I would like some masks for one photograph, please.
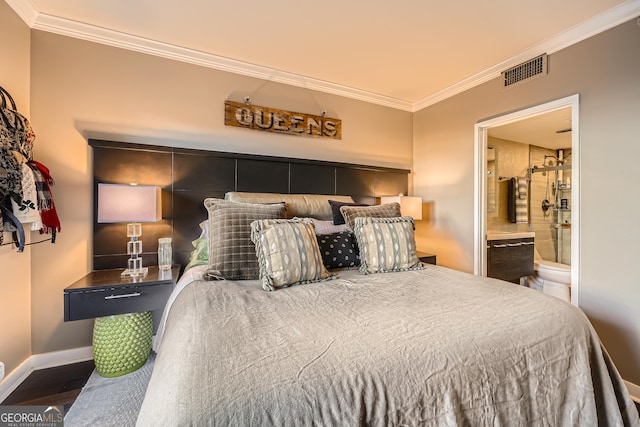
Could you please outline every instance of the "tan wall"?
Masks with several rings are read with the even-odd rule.
[[[417,237],[419,249],[439,254],[437,263],[468,271],[473,271],[474,214],[474,124],[482,120],[576,94],[580,94],[580,159],[573,158],[573,163],[580,162],[581,229],[580,244],[580,306],[586,312],[625,379],[640,385],[640,288],[636,269],[640,236],[640,199],[637,195],[637,186],[640,181],[640,145],[637,140],[640,133],[640,84],[638,71],[640,67],[640,28],[633,20],[551,55],[549,59],[549,75],[507,90],[501,89],[499,78],[417,112],[414,117],[414,192],[432,203],[430,220],[418,222]]]
[[[22,253],[18,253],[10,246],[1,246],[0,251],[0,326],[0,361],[5,362],[5,372],[8,374],[27,358],[31,353],[31,309],[30,305],[31,251],[29,247]],[[28,27],[5,2],[0,2],[0,21],[4,42],[0,44],[0,56],[2,63],[0,70],[0,85],[10,93],[16,102],[19,110],[29,118],[30,96],[30,50],[30,31]],[[11,233],[4,233],[5,243],[11,241]]]
[[[217,150],[410,168],[412,164],[412,114],[340,97],[237,75],[38,31],[32,31],[32,120],[39,133],[39,142],[35,152],[50,169],[56,181],[54,196],[63,227],[56,245],[41,245],[33,249],[33,352],[37,353],[90,345],[91,321],[63,322],[63,289],[90,270],[91,206],[91,152],[87,144],[87,136],[134,142],[184,146]],[[337,140],[280,135],[224,126],[224,100],[240,101],[251,95],[253,104],[318,115],[324,107],[330,115],[343,121],[343,140]]]
[[[90,270],[90,151],[86,144],[86,137],[99,137],[136,142],[341,161],[410,168],[413,160],[415,194],[422,196],[427,204],[425,220],[418,222],[418,247],[438,254],[438,263],[471,272],[473,266],[473,206],[474,192],[473,125],[480,120],[578,93],[581,97],[581,243],[580,300],[626,380],[640,384],[640,300],[634,267],[640,235],[638,198],[633,197],[640,177],[637,169],[640,99],[637,71],[640,67],[640,29],[632,21],[550,56],[550,75],[503,92],[497,79],[413,114],[403,112],[326,94],[295,88],[35,31],[31,33],[31,88],[29,84],[29,30],[4,3],[0,3],[0,25],[13,41],[0,47],[3,58],[11,58],[2,69],[2,84],[13,92],[22,110],[28,112],[31,92],[31,119],[37,134],[35,157],[50,167],[56,181],[53,192],[64,229],[56,245],[37,245],[23,255],[0,249],[4,286],[0,287],[0,323],[14,326],[0,333],[0,357],[10,370],[30,354],[90,345],[91,321],[62,323],[62,289]],[[222,126],[224,99],[239,100],[250,94],[255,104],[312,113],[327,107],[329,114],[343,120],[343,141],[321,140],[267,134]],[[32,329],[29,317],[29,285],[32,290]],[[32,332],[32,353],[28,343]]]
[[[487,230],[497,230],[514,232],[519,231],[528,231],[528,224],[517,224],[509,222],[508,207],[508,183],[510,178],[515,177],[526,177],[529,160],[529,145],[493,137],[488,136],[487,145],[493,147],[495,151],[496,161],[496,177],[497,185],[496,196],[497,202],[496,207],[496,211],[487,214]],[[505,177],[501,182],[500,177]]]

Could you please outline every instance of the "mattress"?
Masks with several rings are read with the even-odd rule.
[[[353,271],[341,271],[335,280],[264,292],[258,281],[196,281],[181,284],[166,310],[166,323],[157,343],[158,355],[137,423],[141,426],[190,425],[258,426],[343,425],[399,426],[406,425],[638,425],[638,415],[620,377],[583,312],[568,303],[510,283],[472,275],[429,264],[424,270],[366,275]]]

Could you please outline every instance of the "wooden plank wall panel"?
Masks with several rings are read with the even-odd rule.
[[[380,196],[408,193],[408,170],[320,161],[165,147],[96,140],[89,140],[89,145],[93,147],[94,192],[94,218],[97,211],[97,183],[127,183],[134,181],[146,185],[156,185],[162,187],[163,207],[163,220],[157,223],[143,224],[143,265],[157,265],[157,238],[169,236],[173,237],[174,261],[185,267],[193,249],[191,242],[199,237],[201,231],[198,224],[208,217],[202,201],[208,197],[223,198],[227,191],[269,192],[289,194],[327,194],[352,195],[357,202],[375,204]],[[126,268],[126,224],[97,224],[94,219],[93,255],[94,269]]]
[[[173,201],[174,205],[173,230],[173,248],[175,261],[184,266],[188,263],[193,247],[192,243],[202,232],[198,224],[209,217],[202,201],[209,197],[223,198],[226,192],[236,190],[236,159],[232,157],[222,157],[218,155],[212,155],[199,151],[186,150],[174,152],[173,181]]]
[[[235,187],[235,177],[236,159],[231,157],[223,157],[183,152],[176,152],[174,155],[173,178],[173,186],[174,190],[206,191],[232,191]]]
[[[237,164],[237,191],[250,192],[289,193],[289,163],[280,161],[262,160],[238,159]]]
[[[395,196],[401,193],[404,195],[408,195],[408,182],[406,173],[380,172],[375,172],[375,193],[376,197],[389,196]]]
[[[188,263],[193,246],[192,242],[200,236],[201,232],[200,223],[208,218],[208,214],[203,203],[204,199],[209,197],[224,198],[225,191],[185,191],[175,190],[173,194],[174,204],[173,233],[173,242],[174,261],[184,266]]]
[[[336,190],[338,194],[351,195],[357,203],[375,204],[376,200],[375,183],[375,172],[372,170],[340,167],[336,167]]]
[[[172,224],[171,220],[172,214],[172,152],[152,147],[136,150],[94,147],[93,165],[94,175],[94,218],[97,218],[97,187],[99,183],[129,184],[134,182],[140,185],[156,185],[162,188],[163,205],[163,220],[157,223],[142,223],[142,234],[141,238],[143,249],[142,259],[145,265],[157,265],[157,243],[159,238],[171,235]],[[93,246],[93,269],[126,268],[128,256],[126,253],[127,249],[126,223],[116,223],[100,224],[94,221]]]
[[[304,164],[290,163],[290,192],[293,194],[314,194],[335,195],[335,167],[322,165]]]

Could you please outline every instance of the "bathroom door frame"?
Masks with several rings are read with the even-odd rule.
[[[486,246],[487,203],[486,188],[486,154],[488,130],[493,128],[561,109],[571,107],[572,147],[572,182],[571,197],[572,203],[571,222],[571,303],[579,307],[580,252],[579,238],[580,234],[580,174],[579,119],[579,94],[570,96],[479,122],[474,125],[475,142],[474,147],[475,167],[474,192],[475,190],[474,205],[474,274],[486,276],[487,267]]]

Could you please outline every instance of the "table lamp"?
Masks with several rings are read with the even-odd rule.
[[[123,184],[98,184],[98,223],[108,223],[127,222],[127,235],[130,239],[127,244],[127,252],[129,256],[127,269],[122,272],[121,277],[142,277],[147,275],[149,269],[142,266],[142,241],[138,239],[142,234],[141,222],[158,222],[161,218],[160,188],[156,186],[146,186],[133,184],[129,185]]]
[[[396,202],[400,204],[401,216],[409,216],[416,220],[422,220],[422,198],[417,196],[405,196],[401,194],[397,196],[385,196],[381,197],[381,203],[391,203]]]

